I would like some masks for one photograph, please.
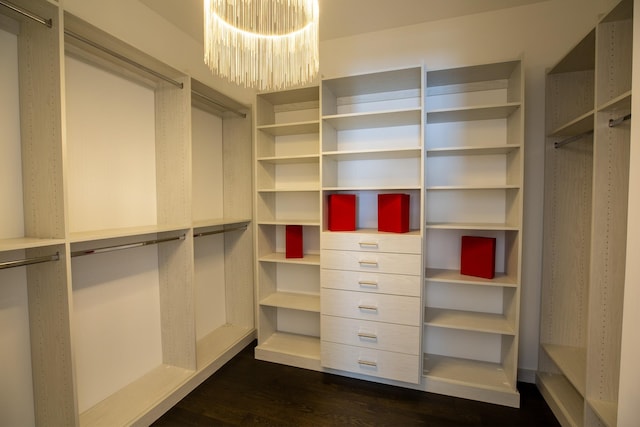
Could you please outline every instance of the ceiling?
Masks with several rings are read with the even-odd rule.
[[[320,10],[320,40],[327,40],[364,33],[467,15],[526,5],[548,0],[385,0],[319,0]],[[198,41],[203,41],[203,0],[138,0],[159,14]]]

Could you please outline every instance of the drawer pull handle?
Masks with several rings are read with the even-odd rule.
[[[377,311],[378,309],[376,306],[360,304],[359,306],[358,304],[358,308],[362,310]]]
[[[377,261],[365,260],[360,260],[359,263],[360,265],[367,266],[373,266],[377,267],[378,266],[378,262]]]
[[[359,283],[359,285],[369,287],[378,287],[378,283],[375,281],[371,281],[361,280],[357,283]]]
[[[362,247],[378,248],[378,243],[376,242],[359,242],[359,245]]]
[[[359,359],[358,362],[358,364],[367,366],[376,367],[377,367],[377,363],[374,361],[370,361]]]
[[[358,332],[358,337],[362,338],[373,339],[377,339],[377,335],[373,333]]]

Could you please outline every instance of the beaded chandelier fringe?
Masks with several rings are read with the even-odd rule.
[[[277,90],[290,86],[303,85],[312,81],[319,70],[318,28],[319,14],[318,0],[204,0],[205,28],[205,62],[213,72],[229,81],[245,87],[254,87],[260,90]]]

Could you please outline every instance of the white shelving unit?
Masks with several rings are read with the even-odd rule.
[[[10,89],[0,108],[11,112],[12,122],[7,131],[1,163],[4,175],[14,186],[0,194],[3,206],[10,207],[0,223],[0,278],[4,284],[1,298],[17,301],[17,310],[0,310],[0,318],[11,321],[17,332],[1,345],[10,347],[13,373],[2,372],[0,425],[122,425],[150,423],[254,339],[253,271],[247,266],[253,255],[251,156],[251,117],[246,117],[246,108],[80,20],[63,12],[52,2],[22,0],[15,3],[25,14],[0,6],[0,40],[3,58],[0,73]]]
[[[326,79],[322,80],[322,215],[321,293],[322,307],[321,363],[323,367],[370,378],[420,384],[421,359],[420,355],[422,250],[424,140],[423,89],[424,74],[422,66],[367,74]],[[401,234],[378,232],[378,194],[401,193],[410,195],[410,232]],[[333,194],[356,194],[356,231],[336,232],[328,230],[328,197]]]
[[[547,74],[547,140],[545,162],[545,198],[543,280],[541,308],[541,345],[538,384],[545,398],[563,426],[616,426],[619,377],[624,374],[620,371],[620,349],[626,249],[629,164],[631,92],[632,62],[633,1],[622,0]]]
[[[524,134],[524,79],[520,60],[499,63],[430,71],[426,72],[426,208],[424,349],[425,355],[424,377],[427,390],[512,406],[519,406],[519,395],[516,388],[521,266]],[[492,280],[460,275],[460,242],[463,234],[497,238],[495,276]]]
[[[255,142],[256,221],[257,225],[256,245],[257,251],[256,257],[258,313],[258,345],[254,353],[258,359],[318,370],[320,369],[320,287],[319,283],[320,253],[320,155],[319,88],[315,86],[279,92],[258,94],[256,101]],[[286,225],[299,225],[303,227],[303,258],[287,258],[285,234]]]

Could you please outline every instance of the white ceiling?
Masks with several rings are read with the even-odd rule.
[[[320,10],[320,40],[326,40],[375,31],[466,15],[531,4],[548,0],[381,0],[319,0]],[[198,41],[203,40],[203,0],[138,0],[159,14]]]

